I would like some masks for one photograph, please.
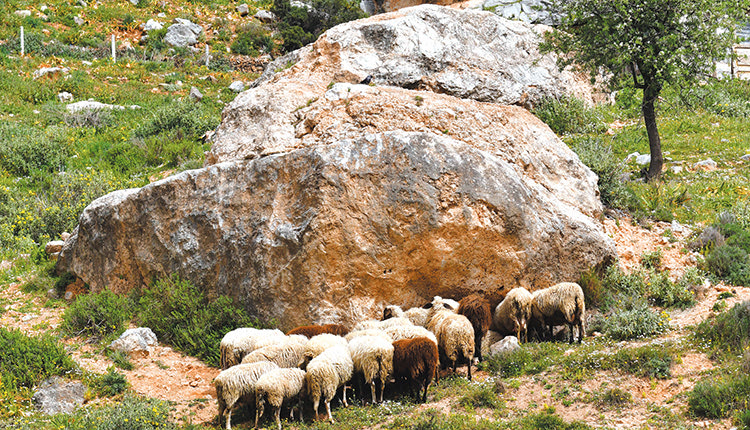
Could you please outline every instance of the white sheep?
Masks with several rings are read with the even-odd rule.
[[[220,362],[222,369],[226,369],[241,362],[244,356],[257,349],[273,344],[282,342],[286,337],[284,333],[276,329],[239,328],[225,334],[220,344]]]
[[[339,387],[343,387],[342,403],[347,407],[346,396],[346,385],[351,379],[353,372],[353,362],[348,347],[344,346],[336,346],[326,350],[311,361],[307,367],[307,385],[311,401],[317,419],[319,405],[322,397],[325,404],[328,417],[332,424],[334,422],[330,408],[330,403]]]
[[[418,307],[414,307],[407,310],[403,311],[401,307],[397,305],[390,305],[385,307],[384,311],[383,320],[387,320],[393,318],[405,318],[411,321],[416,326],[427,326],[429,309]]]
[[[491,329],[503,335],[515,335],[519,341],[528,342],[528,324],[531,317],[532,295],[529,291],[522,287],[518,287],[510,290],[502,302],[497,305],[493,313]]]
[[[391,318],[386,320],[380,321],[372,319],[368,320],[362,321],[355,325],[353,331],[368,329],[380,329],[382,330],[389,327],[400,325],[413,325],[411,321],[406,318],[401,317],[399,318]]]
[[[306,390],[306,372],[297,368],[284,368],[270,371],[259,378],[255,385],[256,408],[255,427],[257,430],[260,418],[263,414],[266,402],[273,409],[278,429],[281,430],[280,412],[282,404],[296,399],[298,403],[300,418],[304,422],[302,403]]]
[[[240,400],[244,401],[254,406],[255,383],[262,375],[268,372],[278,368],[278,366],[269,362],[259,362],[257,363],[235,365],[219,373],[213,382],[216,388],[218,405],[219,422],[221,425],[221,419],[225,420],[226,429],[231,429],[231,415]]]
[[[344,337],[328,333],[325,333],[314,336],[308,340],[303,351],[303,361],[301,368],[305,369],[307,365],[310,361],[329,348],[336,346],[347,346],[347,342]]]
[[[353,339],[349,343],[349,350],[353,364],[355,373],[360,373],[364,376],[365,383],[370,385],[373,404],[377,402],[376,397],[376,380],[380,380],[380,402],[383,402],[383,393],[386,381],[392,372],[393,368],[393,354],[394,348],[391,341],[379,336],[361,336]]]
[[[436,296],[432,303],[429,322],[427,328],[434,333],[437,339],[441,365],[452,364],[453,371],[456,372],[458,361],[465,359],[467,363],[467,378],[471,380],[471,369],[475,346],[473,325],[465,316],[457,314],[453,311],[448,309],[443,299]]]
[[[537,324],[541,325],[543,331],[548,328],[549,338],[552,339],[552,329],[554,325],[568,325],[570,332],[569,343],[573,343],[574,337],[574,327],[577,326],[579,334],[578,340],[579,344],[585,335],[584,319],[585,313],[585,300],[583,290],[577,283],[563,282],[541,290],[535,291],[532,295],[531,309],[533,318]]]
[[[247,355],[243,358],[242,363],[249,363],[267,361],[277,364],[280,368],[289,368],[302,366],[307,337],[294,335],[288,337],[284,342],[264,347],[256,350]]]
[[[392,340],[393,342],[404,339],[412,339],[418,337],[426,337],[431,340],[437,345],[437,339],[434,333],[421,326],[395,326],[385,329],[384,331]]]
[[[367,329],[363,330],[352,331],[345,336],[345,338],[349,343],[353,339],[357,337],[364,336],[378,336],[392,342],[393,340],[384,330],[376,329]]]

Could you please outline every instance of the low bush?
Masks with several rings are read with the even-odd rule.
[[[597,396],[597,402],[600,407],[608,408],[609,407],[620,408],[631,403],[632,401],[632,395],[628,392],[618,388],[609,389]]]
[[[129,357],[128,354],[118,350],[111,350],[106,354],[113,362],[118,368],[125,370],[133,370],[134,366]]]
[[[143,139],[153,136],[164,135],[170,138],[177,138],[199,139],[204,133],[217,127],[220,119],[218,112],[200,104],[189,101],[174,101],[159,108],[148,118],[136,128],[133,133],[136,138]]]
[[[231,46],[231,51],[237,54],[253,56],[258,56],[261,51],[272,52],[274,48],[274,43],[268,31],[261,25],[257,23],[249,23],[241,27],[237,33],[237,37]]]
[[[741,430],[750,430],[750,409],[745,409],[745,410],[738,412],[736,416],[735,421]]]
[[[650,252],[644,252],[641,256],[641,264],[644,268],[653,270],[657,270],[661,269],[662,262],[663,258],[663,254],[660,249]]]
[[[688,405],[690,412],[698,416],[714,419],[728,417],[734,412],[742,411],[748,407],[747,403],[750,398],[750,375],[742,373],[740,374],[729,374],[716,377],[711,377],[700,381],[688,395]]]
[[[496,408],[501,407],[503,403],[494,391],[491,381],[486,381],[482,383],[473,383],[469,384],[467,392],[460,397],[458,404],[467,409],[486,408]]]
[[[509,352],[487,356],[481,364],[481,368],[486,371],[507,378],[519,376],[526,374],[537,374],[545,370],[554,363],[554,358],[562,353],[562,347],[554,343],[526,343],[520,348]]]
[[[671,376],[671,366],[674,361],[674,353],[670,347],[663,345],[647,345],[642,347],[628,348],[618,350],[612,357],[613,362],[612,367],[637,376],[651,378],[666,379]]]
[[[29,337],[17,330],[10,330],[0,327],[0,381],[4,390],[14,391],[23,388],[30,388],[39,382],[51,376],[63,376],[77,370],[75,363],[57,340],[50,336],[46,335],[38,337]]]
[[[672,282],[669,278],[668,273],[653,273],[650,277],[647,287],[647,294],[650,302],[656,305],[664,307],[677,307],[683,309],[694,305],[696,301],[694,292],[690,289],[691,279],[682,279],[677,282]]]
[[[222,295],[211,301],[203,291],[188,281],[173,276],[155,281],[151,287],[141,292],[138,302],[137,320],[144,326],[150,327],[161,341],[165,342],[190,355],[200,358],[210,365],[219,366],[219,347],[222,337],[228,332],[240,327],[260,326],[259,322],[251,317],[241,308],[234,304],[230,298]]]
[[[283,40],[282,51],[289,52],[314,41],[321,34],[328,29],[342,23],[365,17],[365,13],[360,9],[358,1],[340,0],[313,0],[310,4],[309,8],[304,6],[300,7],[292,5],[290,0],[275,0],[271,10],[277,17],[279,33]]]
[[[644,299],[624,308],[617,309],[610,315],[604,319],[602,329],[604,334],[616,340],[628,340],[644,338],[663,333],[669,330],[669,316],[664,312],[660,313],[651,309],[645,301]]]
[[[576,141],[570,146],[584,164],[597,174],[598,178],[597,184],[600,192],[600,198],[603,204],[609,208],[629,210],[638,204],[635,195],[623,178],[625,174],[625,167],[620,158],[615,155],[610,145],[604,143],[600,138],[583,138]]]
[[[535,115],[549,126],[556,134],[561,135],[576,133],[601,133],[605,131],[607,127],[602,118],[598,116],[595,109],[587,108],[583,101],[574,97],[564,95],[557,97],[551,97],[543,98],[538,105],[534,107],[532,111]]]
[[[70,152],[70,148],[61,137],[60,131],[53,127],[45,131],[10,122],[1,122],[0,127],[0,168],[14,176],[27,176],[37,170],[45,172],[56,172],[65,166],[65,161]]]
[[[727,244],[727,245],[715,247],[711,251],[705,258],[704,264],[707,271],[719,278],[727,281],[735,285],[745,286],[750,285],[750,257],[748,253],[741,248]]]
[[[735,305],[732,309],[721,313],[715,317],[705,320],[696,326],[694,334],[696,340],[709,343],[712,347],[722,351],[731,353],[734,355],[741,353],[750,345],[750,301],[745,301]]]
[[[88,381],[91,389],[99,396],[111,397],[123,393],[128,387],[128,382],[124,375],[118,372],[111,366],[107,369],[107,373],[102,374],[95,377]]]
[[[64,313],[61,328],[64,333],[73,336],[91,336],[101,338],[124,331],[126,322],[130,320],[132,313],[127,299],[109,290],[104,290],[97,293],[91,293],[78,296],[76,300]]]

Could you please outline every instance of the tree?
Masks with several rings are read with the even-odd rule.
[[[554,51],[562,53],[561,67],[576,63],[596,75],[603,71],[613,74],[612,83],[621,82],[624,75],[631,79],[635,87],[643,90],[642,112],[648,136],[651,158],[646,180],[658,179],[664,163],[656,120],[655,104],[665,84],[690,84],[713,73],[716,59],[726,58],[735,39],[734,30],[738,21],[747,18],[744,14],[748,9],[748,0],[558,0],[552,8],[560,17],[560,24],[556,29],[545,34],[545,40],[541,47],[543,53]]]

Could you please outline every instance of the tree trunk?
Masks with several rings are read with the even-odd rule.
[[[652,84],[646,84],[643,93],[642,111],[649,140],[650,156],[651,158],[648,172],[646,178],[647,181],[651,181],[660,177],[663,165],[663,157],[661,149],[661,144],[656,121],[656,117],[654,103],[660,92],[660,86]]]

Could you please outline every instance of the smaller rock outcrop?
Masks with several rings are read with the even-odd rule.
[[[198,42],[197,37],[201,34],[203,30],[201,26],[185,19],[175,18],[174,24],[170,25],[164,38],[164,42],[176,47],[185,47],[194,45]]]
[[[44,381],[40,384],[33,396],[33,401],[36,408],[44,414],[53,415],[61,413],[72,413],[78,406],[83,405],[85,389],[84,385],[78,381],[67,381],[60,377],[55,376]]]
[[[153,347],[157,345],[157,337],[150,328],[141,327],[133,329],[128,329],[116,340],[112,342],[109,346],[112,350],[119,351],[134,357],[147,357],[153,351]]]

